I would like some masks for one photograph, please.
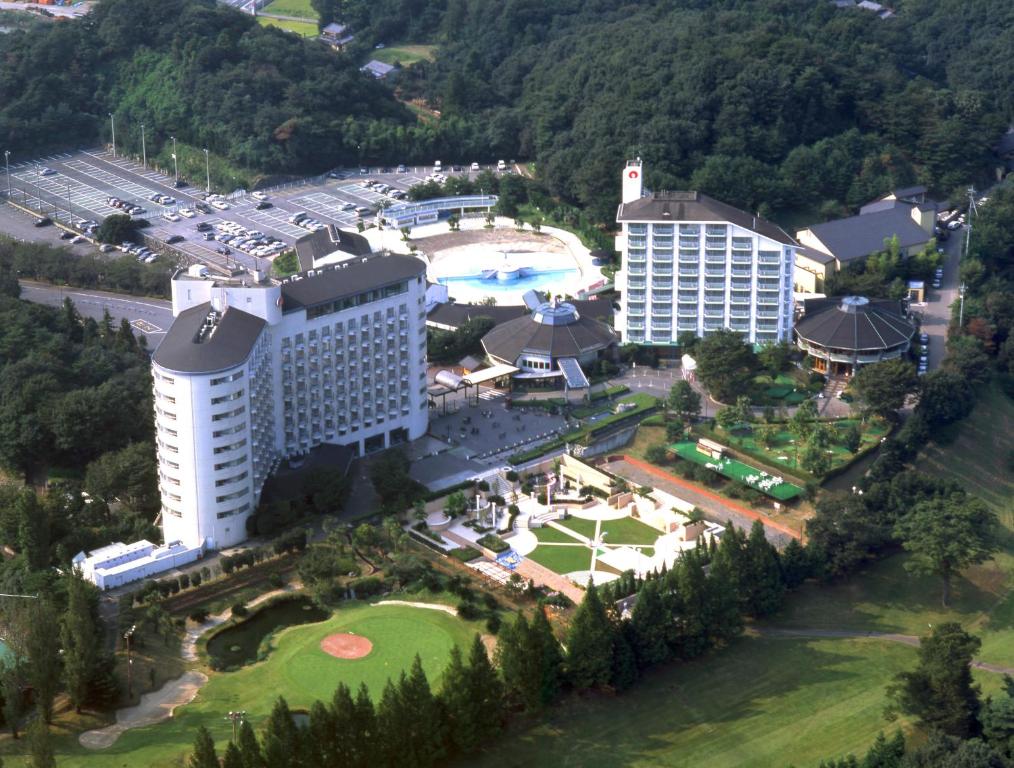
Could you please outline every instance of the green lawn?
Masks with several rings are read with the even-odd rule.
[[[422,60],[431,61],[435,58],[437,46],[433,45],[415,45],[407,44],[403,45],[396,44],[375,50],[370,54],[370,58],[389,64],[399,63],[403,66],[409,66]]]
[[[277,27],[284,30],[295,33],[304,37],[316,37],[318,34],[318,28],[316,22],[303,22],[275,19],[258,16],[258,22],[263,25]]]
[[[179,708],[172,720],[127,732],[109,749],[91,752],[77,745],[76,734],[61,735],[55,746],[61,768],[118,768],[122,767],[168,768],[182,765],[181,756],[190,751],[197,726],[203,724],[211,731],[218,745],[223,748],[231,731],[223,713],[242,708],[257,727],[279,695],[285,696],[291,707],[307,709],[316,699],[330,699],[337,684],[343,681],[354,690],[364,681],[378,699],[387,679],[408,668],[417,652],[435,689],[452,646],[468,644],[479,626],[467,623],[441,611],[400,606],[372,606],[361,604],[337,612],[326,622],[289,628],[275,638],[275,648],[267,660],[231,673],[214,673],[192,704]],[[360,660],[338,660],[319,649],[319,640],[332,633],[349,631],[368,637],[374,643],[372,653]],[[4,746],[4,758],[20,745],[9,741]]]
[[[1014,402],[1004,394],[998,385],[994,384],[983,391],[972,414],[957,427],[957,438],[949,445],[930,444],[921,455],[918,464],[919,468],[928,473],[950,477],[961,483],[967,490],[983,499],[999,515],[1006,526],[1014,531],[1014,474],[1007,467],[1007,457],[1014,448]]]
[[[570,700],[550,713],[547,723],[513,729],[496,749],[466,763],[481,768],[572,768],[674,766],[700,768],[783,768],[787,765],[814,766],[824,757],[866,749],[880,730],[889,731],[898,726],[884,721],[885,687],[895,673],[915,664],[914,648],[869,640],[793,640],[745,638],[723,651],[689,664],[675,664],[652,672],[644,681],[620,697],[594,697]]]
[[[531,529],[531,531],[541,543],[580,543],[575,537],[571,536],[564,532],[552,527],[546,526],[544,527]]]
[[[773,467],[783,467],[787,470],[807,474],[805,470],[797,467],[795,435],[790,431],[787,424],[777,423],[779,429],[770,448],[762,444],[756,438],[757,429],[763,425],[758,424],[750,431],[739,430],[736,434],[720,428],[705,434],[707,436],[723,444],[761,457],[764,462]],[[828,423],[836,429],[844,429],[847,425],[856,424],[860,426],[862,437],[859,452],[870,448],[881,440],[888,432],[888,425],[881,420],[872,420],[864,424],[856,419],[845,419]],[[831,444],[828,448],[831,452],[831,469],[837,468],[852,461],[856,457],[841,444]]]
[[[316,23],[318,16],[311,3],[310,0],[272,0],[272,2],[260,10],[265,13],[298,17],[303,18]]]
[[[574,542],[575,546],[561,545],[539,546],[525,557],[561,575],[576,571],[587,571],[591,564],[591,552],[590,547]]]
[[[653,545],[662,532],[632,518],[628,517],[615,520],[602,521],[601,530],[604,535],[603,543],[615,546],[622,545]],[[595,531],[595,521],[575,517],[571,517],[565,520],[558,521],[558,523],[588,538],[593,538]]]
[[[723,459],[722,467],[720,474],[740,482],[748,487],[752,487],[780,501],[786,501],[802,494],[803,489],[796,485],[788,482],[784,482],[768,490],[763,490],[759,486],[747,484],[745,477],[759,474],[759,470],[746,464],[733,459]],[[703,465],[716,463],[711,458],[698,451],[695,442],[681,442],[670,445],[669,449],[684,459]]]

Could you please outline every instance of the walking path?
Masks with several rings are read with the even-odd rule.
[[[609,471],[620,476],[637,485],[647,485],[657,487],[692,503],[704,512],[707,520],[725,525],[728,521],[743,529],[749,529],[755,520],[759,520],[764,524],[769,540],[780,546],[787,545],[789,538],[800,539],[800,532],[784,524],[777,522],[758,512],[675,476],[659,468],[625,454],[621,460],[610,462],[606,466]]]
[[[803,638],[807,637],[840,639],[867,638],[899,643],[918,648],[920,644],[920,637],[902,634],[872,631],[865,631],[822,629],[803,629],[755,627],[756,631],[760,636],[778,638]],[[998,665],[978,661],[974,661],[970,663],[972,668],[997,674],[1014,675],[1014,667]]]
[[[523,558],[514,571],[525,579],[559,592],[571,599],[575,604],[579,604],[583,601],[585,594],[584,590],[580,588],[568,579],[527,558]]]
[[[116,723],[99,729],[83,732],[79,737],[79,743],[86,748],[95,750],[108,748],[113,745],[122,733],[130,729],[151,725],[172,717],[175,709],[192,701],[208,680],[207,675],[195,670],[190,670],[174,680],[168,681],[159,689],[142,695],[139,704],[116,711]],[[197,661],[196,645],[199,637],[209,630],[223,623],[231,617],[231,608],[219,614],[209,617],[206,621],[187,630],[181,645],[181,657],[187,661]],[[284,588],[265,593],[250,601],[247,607],[254,607],[278,595],[294,591],[303,585],[293,583]]]

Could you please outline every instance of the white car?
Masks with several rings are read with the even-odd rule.
[[[55,175],[57,172],[51,168],[45,167],[40,170],[41,175],[46,176]]]
[[[470,170],[474,172],[480,170],[480,166],[478,162],[472,162],[470,168]]]
[[[268,195],[265,193],[260,191],[256,191],[252,193],[253,197],[259,200],[263,201],[268,199]]]
[[[192,210],[185,208],[178,210],[178,214],[186,218],[190,219],[195,217],[195,213]]]
[[[223,201],[219,200],[211,200],[210,205],[219,210],[227,210],[231,207]]]
[[[163,218],[171,222],[178,222],[181,220],[179,216],[174,213],[170,212],[165,212],[167,213],[162,214]]]

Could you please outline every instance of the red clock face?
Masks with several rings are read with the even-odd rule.
[[[633,179],[634,179],[638,178],[639,174],[640,173],[636,170],[632,170],[628,171],[628,178]]]

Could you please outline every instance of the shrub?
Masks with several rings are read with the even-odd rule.
[[[353,590],[358,598],[380,594],[385,589],[385,584],[382,578],[372,576],[358,579],[349,583],[349,587]]]
[[[475,620],[481,618],[481,609],[473,603],[467,600],[463,600],[458,604],[457,609],[458,614],[462,619],[469,620]]]
[[[499,608],[499,604],[496,598],[493,594],[489,593],[483,593],[482,597],[484,605],[491,610],[496,610]]]
[[[499,614],[494,613],[487,618],[486,625],[487,631],[492,635],[497,635],[502,624]]]
[[[187,589],[191,586],[192,582],[191,576],[185,572],[179,577],[179,581],[181,589]]]
[[[196,623],[202,623],[207,620],[209,613],[208,609],[204,607],[200,607],[193,610],[187,617]]]
[[[227,575],[231,574],[235,569],[236,566],[234,558],[230,556],[223,556],[220,561],[220,565],[223,573]]]
[[[277,589],[283,587],[285,582],[281,574],[277,573],[272,573],[269,578],[269,584],[273,587]]]
[[[470,547],[461,547],[450,550],[448,553],[451,557],[462,562],[468,562],[481,556],[480,553]]]
[[[476,540],[479,545],[498,553],[509,549],[509,545],[499,537],[493,534],[487,534]]]
[[[249,610],[244,603],[240,602],[233,605],[231,609],[232,616],[241,618],[246,616],[249,614]]]

